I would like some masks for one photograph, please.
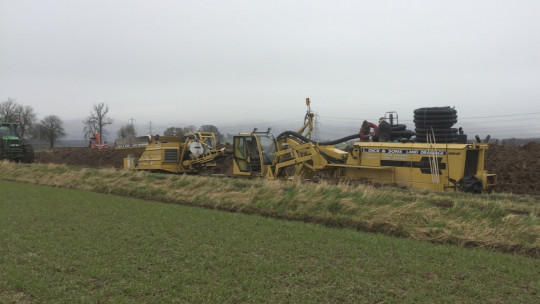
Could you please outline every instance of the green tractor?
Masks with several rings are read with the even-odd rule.
[[[18,135],[17,123],[0,122],[0,160],[9,159],[7,160],[26,163],[34,163],[34,151],[33,147],[29,144],[24,144],[24,140]]]

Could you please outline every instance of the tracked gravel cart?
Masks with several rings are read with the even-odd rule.
[[[195,132],[191,133],[186,133],[184,137],[168,136],[148,136],[116,141],[116,149],[131,149],[135,151],[144,149],[140,157],[130,156],[124,159],[124,169],[160,171],[174,173],[197,173],[216,166],[216,160],[225,155],[225,148],[219,149],[216,148],[216,141],[214,133],[208,132]]]
[[[0,148],[0,160],[5,159],[12,161],[22,162],[27,163],[34,163],[34,150],[32,145],[24,143],[24,139],[18,134],[18,126],[17,122],[13,123],[7,122],[0,122],[0,137],[1,141]]]
[[[335,148],[336,144],[359,138],[356,134],[333,141],[323,142],[312,141],[310,137],[312,122],[307,122],[298,132],[286,131],[275,138],[269,131],[263,132],[240,133],[234,137],[233,149],[234,153],[233,175],[239,177],[289,178],[294,176],[307,179],[324,178],[342,180],[361,181],[376,184],[391,184],[413,188],[443,191],[463,191],[477,193],[488,190],[496,184],[496,175],[487,173],[484,168],[485,151],[488,147],[487,140],[468,143],[448,142],[437,143],[437,139],[448,138],[446,131],[441,129],[432,136],[426,131],[421,141],[407,140],[396,142],[355,142],[349,152]],[[314,117],[310,113],[308,101],[308,120]],[[463,137],[454,136],[462,141]]]

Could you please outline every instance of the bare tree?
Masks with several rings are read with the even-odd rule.
[[[58,116],[54,115],[50,115],[43,118],[38,125],[39,134],[41,138],[48,140],[51,149],[53,148],[58,138],[64,137],[66,134],[63,127],[63,122]]]
[[[120,128],[120,129],[118,132],[118,138],[123,138],[121,139],[130,138],[136,137],[136,132],[133,124],[128,124],[124,126]]]
[[[112,119],[108,118],[107,115],[109,111],[109,106],[103,103],[94,104],[89,117],[83,122],[85,126],[84,129],[85,137],[88,138],[92,136],[94,130],[97,130],[100,136],[100,138],[104,139],[103,135],[105,131],[105,126],[112,124]]]
[[[175,136],[182,137],[184,134],[183,129],[178,127],[169,127],[164,131],[164,135],[167,136]]]
[[[1,103],[0,104],[0,121],[10,122],[14,122],[18,117],[17,113],[19,109],[19,107],[17,103],[16,104],[16,99],[10,97],[5,101]]]
[[[190,126],[186,126],[183,128],[183,132],[184,134],[186,133],[195,132],[196,128],[194,125],[188,125]]]
[[[33,128],[34,128],[37,121],[37,116],[34,110],[31,106],[22,106],[21,104],[18,119],[19,121],[21,137],[25,137],[24,136],[27,132],[31,132]]]
[[[219,142],[221,142],[221,135],[217,127],[213,125],[203,125],[199,128],[199,132],[212,132],[216,136],[216,140]]]
[[[15,99],[9,98],[0,104],[0,121],[10,122],[14,122],[18,120],[19,124],[18,129],[18,135],[22,137],[28,132],[30,132],[38,120],[34,110],[31,106],[24,106],[17,103]]]

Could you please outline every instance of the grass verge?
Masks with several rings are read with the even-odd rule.
[[[250,180],[164,174],[108,169],[93,169],[69,167],[65,165],[17,164],[2,162],[0,166],[0,179],[99,192],[164,202],[188,205],[324,224],[329,226],[350,228],[363,231],[375,232],[438,243],[453,244],[464,247],[482,247],[500,251],[540,257],[540,221],[538,214],[540,203],[536,197],[505,194],[477,195],[461,193],[448,193],[392,188],[375,188],[371,186],[342,184],[338,185],[305,183],[297,181]]]

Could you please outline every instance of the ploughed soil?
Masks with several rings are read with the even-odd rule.
[[[494,189],[495,192],[502,192],[519,194],[540,195],[540,143],[534,142],[529,142],[523,146],[491,145],[486,153],[485,168],[488,172],[497,174],[498,185]],[[131,154],[137,157],[141,155],[144,149],[132,150],[116,150],[112,148],[99,150],[85,147],[70,148],[68,147],[55,148],[51,151],[43,151],[35,152],[35,161],[38,163],[54,163],[95,168],[122,168],[124,158]],[[218,166],[212,169],[212,174],[224,174],[231,169],[232,163],[232,159],[230,156],[218,161]]]
[[[521,147],[517,146],[497,145],[491,145],[486,152],[485,168],[488,172],[497,174],[497,178],[498,184],[495,188],[495,192],[502,192],[519,194],[540,195],[540,143],[531,141]]]
[[[143,148],[135,150],[116,150],[112,148],[102,149],[100,150],[87,147],[58,147],[48,151],[35,151],[35,163],[45,163],[64,164],[76,166],[95,168],[123,168],[123,159],[130,154],[140,156],[144,150]]]

